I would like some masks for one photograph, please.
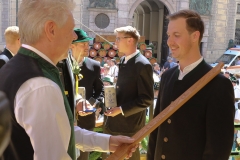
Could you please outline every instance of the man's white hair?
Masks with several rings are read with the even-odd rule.
[[[75,4],[74,0],[23,0],[20,6],[18,14],[18,17],[20,33],[21,42],[24,43],[29,44],[33,44],[37,42],[43,32],[44,26],[46,21],[51,20],[49,21],[53,21],[60,27],[66,23],[69,12],[73,11]]]

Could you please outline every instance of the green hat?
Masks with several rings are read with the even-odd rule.
[[[76,28],[77,29],[74,29],[75,34],[76,32],[77,38],[77,39],[72,41],[72,43],[85,42],[92,40],[93,38],[88,37],[87,33],[84,31],[80,29]]]
[[[112,78],[107,76],[103,78],[102,79],[103,82],[108,82],[112,85],[113,85],[113,81],[110,79]]]

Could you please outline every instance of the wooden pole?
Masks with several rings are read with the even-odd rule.
[[[135,145],[139,143],[140,141],[154,130],[160,125],[176,111],[192,97],[208,83],[218,74],[223,66],[223,62],[220,62],[217,66],[212,69],[187,90],[160,113],[151,121],[134,135],[132,138],[136,139],[134,140],[136,141],[131,144],[124,144],[118,147],[116,151],[107,158],[107,160],[123,160]]]

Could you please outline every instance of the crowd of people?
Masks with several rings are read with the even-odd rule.
[[[55,160],[60,159],[87,160],[90,151],[113,152],[123,143],[133,143],[134,139],[130,138],[145,126],[147,108],[154,103],[155,109],[154,113],[155,117],[162,112],[176,99],[211,69],[200,54],[199,45],[202,39],[204,31],[204,24],[199,14],[190,10],[181,10],[168,16],[169,23],[167,32],[168,36],[168,43],[171,53],[162,68],[158,63],[151,64],[147,58],[143,56],[137,48],[140,35],[137,29],[131,26],[118,27],[113,31],[116,36],[115,43],[119,51],[125,54],[117,65],[115,59],[104,58],[101,64],[89,57],[89,41],[93,39],[83,30],[75,27],[74,19],[71,12],[74,8],[74,2],[67,0],[36,1],[26,0],[21,3],[18,14],[19,22],[19,27],[9,27],[5,34],[6,44],[4,52],[0,54],[0,60],[5,61],[0,70],[0,90],[5,93],[10,103],[12,125],[11,142],[3,154],[4,160],[11,160],[15,159],[24,160],[42,159]],[[180,159],[209,160],[215,159],[224,160],[228,159],[232,148],[234,135],[234,125],[233,121],[235,113],[234,100],[234,92],[236,87],[227,78],[219,74],[163,123],[152,132],[149,137],[147,156],[148,160]],[[104,105],[104,86],[115,85],[116,106],[106,109]],[[125,158],[132,160],[140,160],[138,145],[134,145]],[[103,121],[103,133],[92,132],[98,121]],[[85,94],[80,96],[78,91],[80,87],[85,87]],[[10,53],[14,57],[7,57],[6,52]],[[103,160],[108,156],[104,153]],[[89,110],[94,106],[96,110]],[[97,100],[92,104],[92,99]]]
[[[236,125],[240,125],[240,93],[239,78],[240,78],[238,74],[233,74],[227,71],[225,71],[224,74],[224,76],[230,80],[232,84],[234,92],[235,104],[234,102],[235,109],[234,124]],[[240,137],[239,126],[237,130],[236,128],[234,131],[234,136],[232,150],[233,152],[238,151],[239,151],[240,143]],[[232,160],[239,160],[239,158],[236,158],[232,157]]]

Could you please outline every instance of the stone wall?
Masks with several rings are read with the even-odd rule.
[[[228,20],[229,18],[232,19],[232,17],[228,17],[230,13],[229,12],[227,6],[229,6],[229,0],[213,0],[212,9],[212,13],[210,18],[209,29],[209,35],[207,47],[207,51],[205,55],[204,56],[207,62],[211,63],[215,61],[216,59],[220,57],[221,53],[222,55],[226,49],[228,42],[229,35],[228,37],[227,34],[229,30],[228,29]]]
[[[5,1],[1,1],[0,5],[1,5],[0,9],[1,13],[0,12],[1,16],[0,19],[1,17],[0,32],[1,32],[0,35],[0,49],[3,49],[4,45],[4,32],[7,27],[9,23],[10,18],[9,15],[9,11],[10,13],[9,7],[10,1],[6,0]]]

